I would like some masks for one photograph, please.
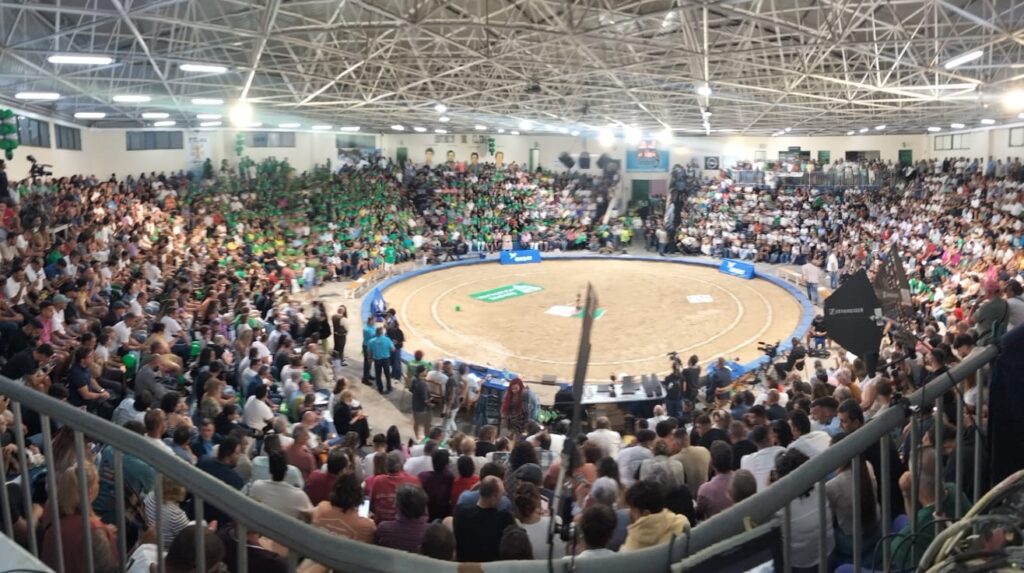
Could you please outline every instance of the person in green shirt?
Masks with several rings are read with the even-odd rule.
[[[965,508],[970,507],[971,503],[962,492],[958,494],[954,483],[942,483],[942,500],[935,501],[935,476],[936,454],[934,447],[921,447],[919,468],[917,501],[912,498],[911,485],[915,476],[908,471],[901,476],[899,483],[904,499],[904,513],[909,516],[911,512],[916,511],[917,535],[913,536],[909,522],[890,541],[889,549],[892,571],[914,570],[920,558],[936,536],[936,520],[955,518],[956,499],[959,494],[961,507]],[[877,562],[875,567],[881,567]]]
[[[422,366],[429,372],[432,368],[432,364],[428,361],[424,359],[424,354],[422,350],[417,350],[414,354],[414,360],[407,363],[407,371],[410,380],[415,378],[419,367]]]

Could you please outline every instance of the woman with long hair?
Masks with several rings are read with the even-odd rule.
[[[386,453],[395,450],[402,452],[404,458],[408,458],[408,450],[405,444],[403,444],[398,428],[394,424],[386,430],[386,444],[387,442]]]
[[[852,459],[838,469],[835,476],[826,483],[826,495],[835,520],[835,550],[831,557],[834,565],[851,562],[853,558],[854,512],[859,510],[862,529],[862,552],[869,559],[879,536],[880,510],[878,503],[877,486],[873,469],[862,456],[858,469],[853,467]],[[854,481],[854,472],[860,472],[860,508],[854,507],[852,494]],[[847,435],[840,433],[833,438],[832,445],[838,444]]]
[[[102,523],[92,510],[92,504],[99,492],[99,481],[97,469],[92,462],[86,461],[84,467],[87,486],[88,499],[82,502],[80,493],[78,464],[72,464],[58,479],[57,496],[59,523],[52,522],[52,511],[45,511],[41,527],[43,534],[41,560],[56,571],[58,567],[57,527],[59,528],[65,573],[84,573],[89,566],[84,557],[85,531],[82,511],[84,507],[88,514],[92,548],[92,570],[96,573],[112,573],[119,570],[115,527]]]
[[[813,573],[819,569],[819,537],[824,535],[825,555],[830,554],[834,546],[833,528],[829,527],[822,531],[819,526],[819,490],[812,488],[790,502],[790,539],[782,541],[790,544],[790,559],[794,573]],[[798,449],[789,449],[778,456],[775,467],[770,477],[770,483],[777,481],[794,471],[810,459]],[[827,505],[824,522],[830,523],[833,515]],[[778,516],[784,519],[781,509]]]
[[[528,419],[526,391],[523,381],[518,377],[511,380],[503,398],[500,409],[501,422],[508,429],[509,433],[518,436],[522,434]]]
[[[346,305],[340,305],[335,313],[331,318],[331,326],[333,333],[333,355],[340,360],[343,367],[348,365],[344,355],[347,338],[348,328],[348,314]]]

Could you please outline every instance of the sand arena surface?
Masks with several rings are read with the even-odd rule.
[[[757,342],[783,340],[791,336],[801,317],[801,305],[789,291],[766,280],[747,280],[726,275],[709,266],[663,262],[605,258],[590,260],[548,259],[539,264],[516,265],[480,264],[448,268],[415,276],[387,287],[383,293],[389,305],[397,309],[406,340],[405,351],[423,350],[429,359],[454,358],[514,371],[527,380],[538,380],[545,374],[571,379],[583,320],[573,315],[578,296],[584,295],[588,281],[594,285],[602,312],[593,329],[591,359],[587,377],[591,380],[605,379],[612,373],[665,373],[671,368],[666,353],[676,350],[685,358],[694,353],[705,363],[722,356],[744,362],[758,358]]]

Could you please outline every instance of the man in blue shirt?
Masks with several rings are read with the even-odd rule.
[[[376,328],[376,335],[367,342],[366,345],[374,364],[376,385],[379,392],[383,394],[388,394],[392,392],[390,365],[391,365],[391,354],[394,349],[394,343],[386,335],[383,327]],[[386,392],[382,384],[382,372],[387,381]]]
[[[375,317],[369,317],[363,327],[363,338],[362,342],[363,354],[363,374],[362,381],[364,384],[371,385],[370,376],[370,369],[371,357],[368,350],[368,342],[376,336]]]

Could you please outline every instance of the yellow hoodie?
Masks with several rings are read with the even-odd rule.
[[[663,509],[660,513],[645,516],[628,526],[626,539],[620,551],[628,551],[641,549],[658,545],[670,541],[673,535],[680,536],[689,525],[687,518],[682,515],[674,513],[667,509]]]

